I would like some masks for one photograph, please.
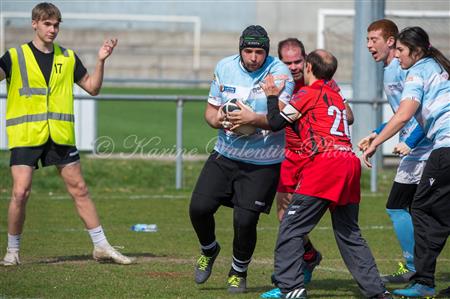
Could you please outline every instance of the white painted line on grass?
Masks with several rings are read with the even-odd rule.
[[[118,195],[109,195],[99,194],[92,197],[97,198],[101,198],[124,199],[134,199],[132,200],[141,199],[186,199],[190,198],[190,195],[168,194],[152,195],[148,194],[126,195],[128,194]],[[40,194],[37,196],[41,197],[48,196],[48,198],[57,200],[66,199],[72,198],[66,194],[60,194],[56,195],[51,192],[47,195]],[[377,197],[381,195],[377,193],[362,193],[361,196],[364,197]],[[6,195],[0,195],[0,200],[10,199],[9,193]]]
[[[144,195],[146,194],[140,195],[104,195],[98,194],[100,195],[95,195],[91,196],[95,199],[96,198],[123,199],[138,200],[144,199],[142,200],[149,199],[188,199],[191,197],[188,195],[173,195],[169,194],[163,195]],[[47,199],[59,200],[63,200],[70,199],[72,198],[68,195],[48,195]],[[0,196],[0,200],[9,200],[11,196]],[[46,197],[43,195],[38,195],[39,198]]]
[[[36,229],[28,229],[25,231],[30,232],[50,232],[48,231],[55,232],[78,232],[85,231],[85,229],[75,228],[62,228],[58,229],[53,229],[44,230]],[[388,226],[387,227],[381,226],[369,226],[365,227],[361,227],[361,230],[392,230],[392,227]],[[278,231],[278,226],[273,226],[275,227],[267,227],[257,228],[258,231]],[[231,228],[216,228],[216,231],[227,232],[231,232],[234,230]],[[332,227],[324,226],[319,226],[314,229],[318,230],[332,230]],[[181,231],[186,232],[193,231],[193,229],[191,228],[182,228],[184,229],[179,229],[176,231]],[[0,232],[7,232],[6,228],[0,228]]]
[[[123,199],[139,200],[152,199],[189,199],[191,195],[164,194],[158,195],[143,194],[133,195],[125,195],[127,194],[119,195],[109,195],[100,194],[92,196],[95,198],[100,198]],[[55,195],[50,192],[47,196],[48,199],[61,200],[71,199],[71,197],[65,194],[61,195]],[[377,197],[381,195],[379,194],[367,193],[363,193],[361,197]],[[0,195],[0,200],[9,200],[11,195]],[[44,197],[47,195],[39,194],[38,197]]]

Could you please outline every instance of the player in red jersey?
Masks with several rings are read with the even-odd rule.
[[[285,142],[286,146],[285,151],[285,159],[282,163],[280,173],[280,177],[277,189],[276,199],[277,205],[277,213],[280,223],[285,211],[291,200],[297,184],[299,175],[304,163],[308,161],[307,156],[301,154],[301,141],[298,136],[294,125],[285,127]],[[304,63],[306,55],[305,48],[302,42],[296,38],[288,38],[279,42],[278,47],[278,53],[279,59],[287,65],[294,79],[295,83],[294,94],[298,92],[301,87],[305,86],[303,73]],[[306,263],[305,272],[305,283],[309,283],[312,277],[312,273],[315,267],[320,264],[322,257],[320,252],[315,249],[308,236],[305,236],[304,245],[305,253],[303,257]],[[345,102],[347,120],[349,124],[353,124],[353,114],[349,104]],[[340,89],[334,80],[329,80],[328,85],[336,91],[340,93]]]
[[[298,180],[297,178],[303,164],[306,160],[300,153],[302,144],[298,137],[295,126],[289,125],[285,127],[286,141],[286,148],[285,155],[286,157],[281,166],[280,179],[277,190],[277,210],[279,220],[281,220],[285,210],[290,202]],[[305,49],[303,43],[299,40],[295,38],[289,38],[279,42],[278,47],[278,56],[288,67],[295,81],[294,95],[298,92],[301,87],[305,86],[303,72],[303,68],[306,55]],[[349,105],[344,101],[346,109],[346,114],[347,120],[350,125],[353,123],[353,114]],[[334,80],[329,80],[327,84],[339,93],[340,89]]]
[[[267,77],[262,87],[268,97],[268,122],[273,131],[279,130],[294,122],[301,144],[300,152],[308,159],[299,175],[297,187],[280,227],[275,253],[275,283],[281,290],[281,298],[306,298],[303,275],[304,262],[303,257],[304,252],[303,248],[304,238],[320,220],[326,211],[330,208],[334,233],[338,247],[347,267],[357,282],[363,295],[370,298],[392,298],[383,285],[372,254],[361,234],[358,224],[358,215],[360,196],[360,180],[361,168],[359,160],[352,151],[344,102],[341,96],[327,84],[337,69],[337,60],[332,54],[324,50],[315,50],[307,56],[304,69],[305,87],[301,88],[288,105],[279,112],[278,95],[282,87],[277,87],[271,77]]]

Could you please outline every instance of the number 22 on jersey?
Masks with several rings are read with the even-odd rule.
[[[338,107],[331,105],[333,106],[329,106],[328,111],[328,115],[334,117],[334,121],[332,126],[330,130],[330,134],[337,136],[343,136],[345,135],[350,138],[349,128],[348,126],[346,110],[345,109],[341,111]],[[344,131],[339,131],[339,128],[342,121]]]

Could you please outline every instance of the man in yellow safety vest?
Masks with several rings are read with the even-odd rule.
[[[117,39],[110,39],[104,42],[99,51],[94,72],[91,76],[72,50],[64,48],[54,42],[58,34],[61,21],[61,13],[55,5],[43,2],[35,6],[32,11],[32,27],[35,32],[33,40],[16,48],[9,49],[0,59],[0,81],[7,78],[7,100],[6,125],[9,148],[11,152],[10,164],[13,181],[12,195],[8,212],[8,245],[6,254],[2,262],[3,266],[12,266],[20,264],[19,255],[20,240],[24,225],[26,204],[30,194],[33,174],[40,159],[42,167],[55,165],[75,203],[76,209],[91,237],[94,246],[93,257],[97,260],[109,259],[118,264],[131,264],[136,260],[123,255],[111,246],[107,241],[81,171],[80,158],[75,143],[73,95],[73,84],[76,83],[91,95],[97,95],[102,85],[105,61],[111,54],[117,43]]]

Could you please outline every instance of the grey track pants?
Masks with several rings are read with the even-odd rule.
[[[298,194],[294,194],[293,199],[286,212],[281,224],[275,251],[275,279],[282,292],[286,293],[295,289],[304,287],[303,278],[303,269],[304,265],[303,256],[304,252],[303,245],[303,239],[317,224],[327,210],[331,202],[323,199]],[[369,297],[385,292],[385,287],[381,280],[374,258],[366,242],[361,234],[358,224],[359,205],[352,204],[344,206],[338,206],[331,212],[332,224],[336,241],[342,257],[348,269],[356,281],[363,295]]]

